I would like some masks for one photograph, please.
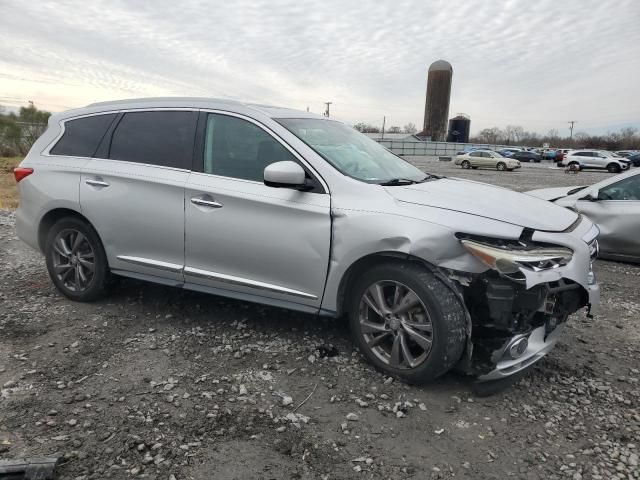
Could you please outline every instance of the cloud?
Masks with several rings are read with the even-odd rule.
[[[464,112],[471,115],[473,130],[495,125],[517,124],[541,132],[566,128],[566,120],[577,120],[579,130],[605,130],[614,124],[640,124],[640,93],[635,85],[640,72],[640,3],[634,0],[510,1],[502,2],[468,1],[453,5],[447,0],[379,2],[332,0],[313,2],[259,0],[227,2],[174,1],[134,2],[118,1],[64,2],[1,0],[0,11],[0,99],[28,99],[53,110],[116,98],[164,95],[212,96],[275,104],[320,112],[324,101],[333,101],[332,113],[347,121],[380,123],[384,114],[389,124],[422,123],[427,65],[439,58],[447,59],[454,67],[451,113]]]

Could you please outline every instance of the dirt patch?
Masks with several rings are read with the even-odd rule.
[[[637,289],[640,267],[598,260],[595,271],[602,283],[603,309],[592,321],[580,314],[571,317],[561,343],[529,375],[502,393],[484,399],[474,396],[469,379],[451,374],[428,386],[414,387],[398,383],[378,373],[354,350],[343,322],[130,280],[122,281],[108,299],[92,304],[76,304],[58,295],[47,280],[43,259],[14,236],[12,213],[0,214],[0,392],[0,458],[55,454],[63,455],[62,478],[81,479],[126,478],[184,479],[215,478],[355,478],[584,479],[638,478],[638,449],[640,445],[640,388]],[[512,173],[495,172],[491,180],[500,183]],[[547,184],[565,181],[562,173],[550,175]]]

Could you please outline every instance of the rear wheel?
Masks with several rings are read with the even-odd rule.
[[[580,170],[581,168],[580,164],[577,162],[573,161],[568,164],[568,167],[573,170]]]
[[[622,170],[621,169],[619,165],[614,163],[611,163],[607,165],[607,171],[611,173],[618,173]]]
[[[467,169],[471,168],[471,165],[469,161],[468,160],[464,160],[461,164],[461,166],[463,169]]]
[[[498,162],[496,166],[496,168],[498,171],[502,171],[506,170],[506,164],[503,162]]]
[[[349,321],[354,340],[366,358],[380,370],[411,383],[422,383],[430,381],[450,370],[460,359],[466,343],[466,317],[462,303],[450,288],[422,265],[408,263],[386,263],[374,267],[360,276],[350,291]]]
[[[46,264],[50,277],[54,284],[61,293],[73,300],[86,302],[95,300],[103,296],[106,291],[110,277],[106,256],[100,240],[94,229],[87,223],[77,218],[69,217],[57,221],[51,228],[48,233],[45,245]]]

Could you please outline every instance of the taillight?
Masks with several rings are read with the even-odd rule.
[[[17,183],[19,182],[26,177],[32,174],[35,171],[31,168],[17,167],[15,168],[14,169],[14,176]]]

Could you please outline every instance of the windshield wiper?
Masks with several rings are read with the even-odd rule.
[[[431,175],[426,175],[425,177],[419,180],[408,179],[404,178],[393,178],[384,182],[378,184],[384,186],[389,186],[408,185],[422,183],[435,177]]]

